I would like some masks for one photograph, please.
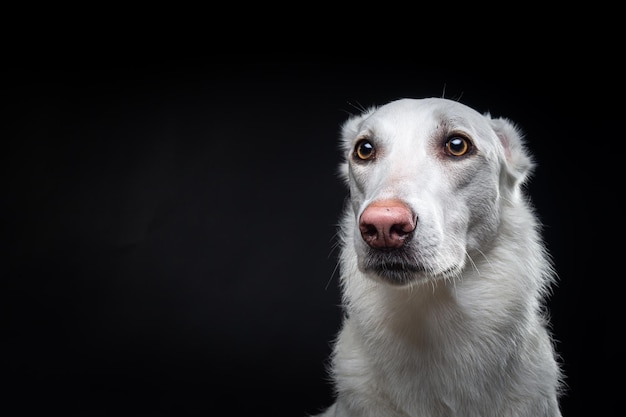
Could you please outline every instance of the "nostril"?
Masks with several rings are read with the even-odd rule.
[[[363,239],[369,246],[378,249],[391,249],[401,247],[409,237],[416,227],[417,218],[406,204],[398,200],[387,200],[373,203],[366,208],[361,215],[359,222],[359,229]]]
[[[361,223],[360,227],[360,231],[362,235],[370,237],[375,237],[379,232],[374,224]]]
[[[411,233],[414,229],[414,228],[410,223],[406,222],[402,223],[391,225],[390,234],[396,234],[399,236],[405,236]]]

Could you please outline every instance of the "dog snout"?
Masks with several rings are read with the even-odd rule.
[[[372,248],[385,250],[394,249],[402,247],[415,230],[417,218],[406,204],[399,200],[383,200],[374,202],[367,207],[360,216],[359,227],[362,238]]]

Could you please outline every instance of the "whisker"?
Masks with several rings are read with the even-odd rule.
[[[343,240],[342,236],[339,229],[338,225],[335,225],[337,228],[335,233],[331,236],[330,241],[332,242],[330,250],[326,258],[330,258],[336,250],[340,248]],[[332,272],[330,277],[327,282],[324,288],[327,291],[330,285],[335,275],[339,268],[339,262],[335,262],[335,265]]]
[[[324,288],[327,291],[330,285],[330,284],[335,276],[335,274],[339,268],[339,264],[337,261],[333,270],[330,277],[327,282]]]
[[[493,265],[489,259],[485,254],[484,252],[483,252],[479,249],[477,249],[477,252],[479,252],[487,263],[492,270],[496,270],[495,269]]]
[[[469,254],[466,249],[465,252],[467,258],[473,267],[473,268],[477,273],[480,277],[480,271],[477,266],[470,254]],[[484,258],[486,256],[481,252]]]
[[[351,102],[347,101],[346,103],[357,111],[356,113],[352,113],[352,112],[348,110],[342,109],[343,112],[350,116],[355,116],[355,115],[363,113],[367,111],[366,107],[361,104],[362,103],[357,102],[354,104]]]

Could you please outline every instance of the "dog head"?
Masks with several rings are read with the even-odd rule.
[[[520,131],[507,119],[494,119],[488,114],[482,114],[456,101],[438,98],[422,99],[401,99],[352,117],[343,124],[341,134],[341,147],[345,158],[340,167],[340,174],[348,186],[350,197],[342,225],[349,251],[355,251],[358,268],[375,279],[397,285],[404,285],[430,279],[449,278],[459,275],[472,253],[481,253],[491,244],[499,232],[504,207],[526,204],[520,191],[534,164],[525,149]]]

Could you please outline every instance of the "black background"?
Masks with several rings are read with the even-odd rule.
[[[600,211],[596,204],[602,192],[597,172],[605,162],[603,127],[607,123],[597,86],[619,82],[591,74],[560,58],[549,61],[493,58],[478,66],[464,62],[403,60],[386,57],[237,55],[222,54],[195,60],[110,61],[53,65],[14,65],[3,69],[2,236],[2,402],[2,415],[175,416],[230,415],[304,416],[332,403],[324,366],[341,319],[333,235],[346,192],[337,177],[339,127],[350,112],[398,98],[440,96],[456,99],[483,112],[512,119],[523,129],[538,165],[528,189],[544,227],[544,236],[560,278],[549,303],[552,324],[568,385],[562,404],[564,416],[588,415],[608,407],[609,400],[593,393],[609,390],[602,361],[615,353],[604,324],[608,319],[604,289],[595,276],[590,248],[599,240],[597,228],[587,217]]]

